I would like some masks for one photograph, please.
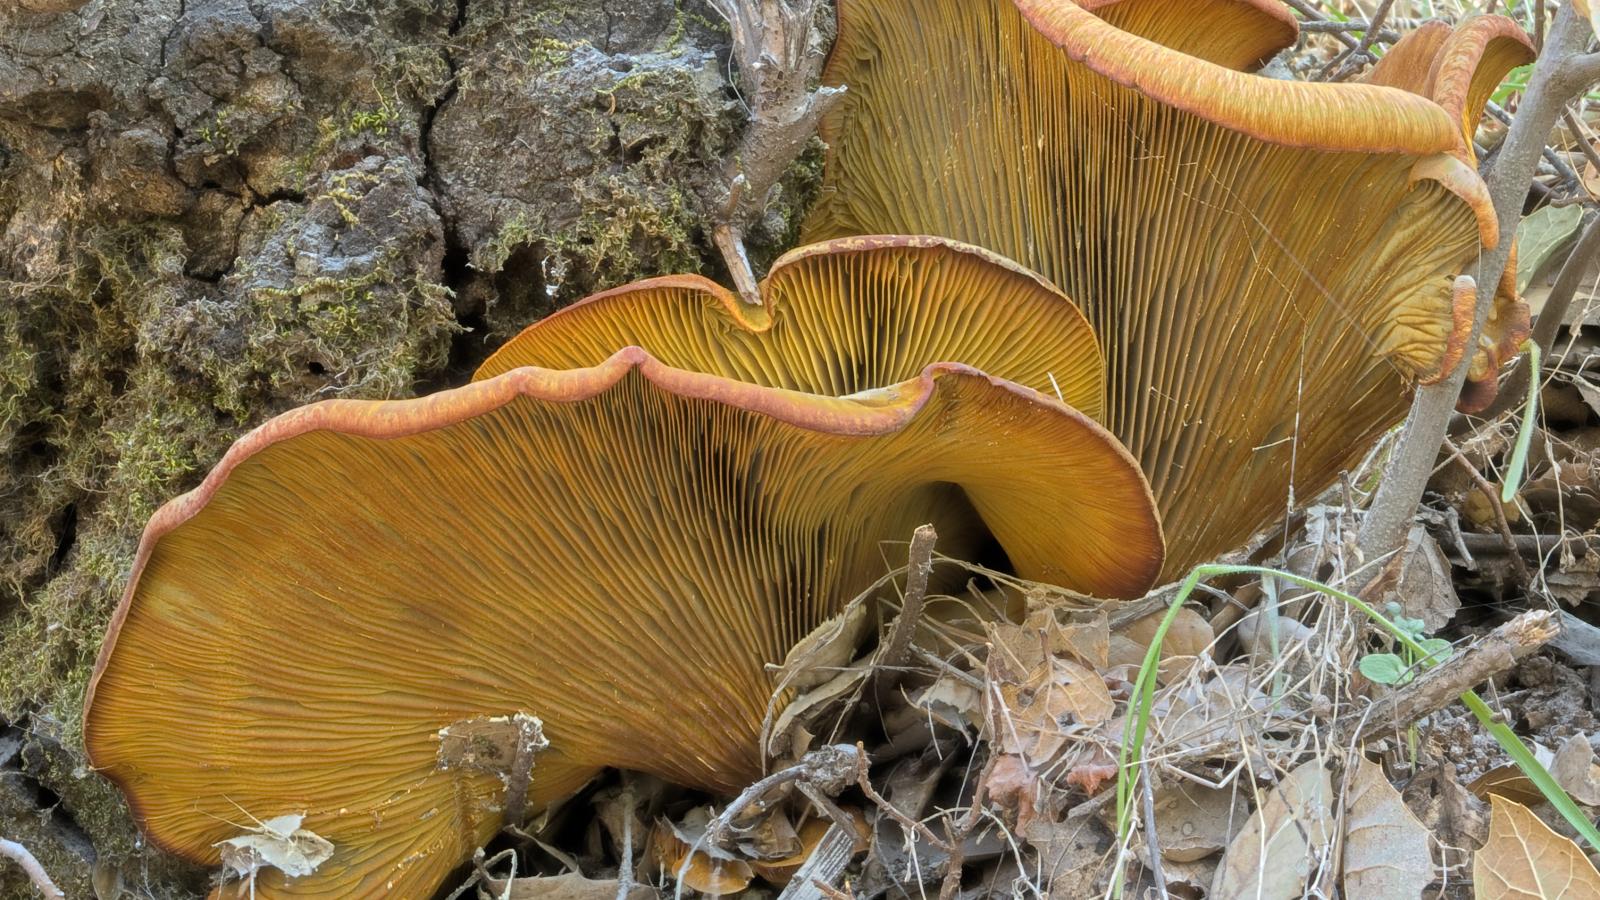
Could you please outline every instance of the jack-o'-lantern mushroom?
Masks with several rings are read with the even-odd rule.
[[[1139,457],[1156,495],[1169,541],[1168,576],[1234,547],[1281,515],[1288,504],[1326,488],[1405,413],[1408,384],[1442,378],[1463,356],[1474,292],[1456,277],[1498,234],[1484,183],[1470,165],[1469,129],[1491,84],[1529,53],[1526,38],[1500,18],[1464,24],[1428,88],[1286,82],[1248,72],[1295,39],[1297,25],[1280,5],[1269,0],[1210,0],[1183,4],[1143,0],[839,0],[839,34],[823,79],[849,88],[822,124],[829,151],[823,187],[804,231],[809,240],[888,232],[940,235],[984,247],[1040,273],[1079,305],[1096,331],[1107,363],[1107,425]],[[1473,351],[1471,404],[1491,393],[1499,362],[1519,342],[1527,311],[1503,292],[1484,343]],[[1413,85],[1415,65],[1392,81]]]
[[[588,369],[523,368],[414,401],[327,401],[279,416],[240,440],[198,488],[166,505],[149,524],[90,686],[84,725],[92,765],[119,785],[151,841],[192,861],[211,865],[255,821],[293,823],[319,851],[315,869],[292,879],[276,868],[253,873],[256,897],[424,897],[503,824],[507,806],[537,809],[574,791],[604,766],[641,770],[686,785],[729,793],[761,774],[758,734],[773,686],[765,668],[881,573],[883,542],[903,540],[918,523],[936,522],[942,533],[985,528],[1021,574],[1109,597],[1141,594],[1160,570],[1161,538],[1151,495],[1132,458],[1098,425],[1054,398],[956,364],[935,364],[909,380],[841,399],[785,390],[669,367],[633,346]],[[526,800],[480,766],[441,766],[441,736],[466,723],[522,713],[540,717],[548,747],[538,754]]]
[[[1052,396],[1096,420],[1104,413],[1104,364],[1092,330],[1074,303],[1034,273],[988,251],[941,238],[885,235],[847,238],[798,248],[779,258],[759,287],[762,303],[754,304],[701,276],[670,276],[637,282],[589,297],[529,326],[488,359],[474,377],[488,378],[517,367],[571,368],[596,365],[622,346],[640,346],[668,365],[762,385],[839,397],[904,381],[935,362],[958,362]]]

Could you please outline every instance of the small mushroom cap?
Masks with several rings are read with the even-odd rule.
[[[384,402],[329,400],[279,416],[240,440],[197,490],[169,502],[149,523],[90,685],[84,727],[91,763],[120,786],[151,841],[196,863],[217,864],[216,845],[256,819],[293,813],[335,849],[313,874],[291,880],[265,869],[255,884],[258,897],[424,896],[502,825],[504,783],[492,773],[439,766],[440,729],[464,721],[523,712],[540,717],[549,747],[534,758],[530,809],[570,794],[606,765],[641,770],[682,784],[730,792],[761,774],[758,736],[773,686],[765,668],[882,573],[884,548],[927,521],[952,535],[980,520],[1023,575],[1115,597],[1141,594],[1160,568],[1161,538],[1152,500],[1132,458],[1099,426],[1053,398],[955,364],[933,365],[911,380],[852,398],[825,398],[671,368],[630,347],[593,368],[561,371],[526,368],[421,399]]]
[[[781,257],[761,284],[762,305],[749,304],[715,283],[698,276],[671,276],[646,280],[594,295],[531,325],[487,360],[474,377],[492,377],[521,365],[567,368],[596,365],[622,346],[641,346],[668,365],[767,386],[840,397],[914,378],[929,363],[955,361],[1052,395],[1094,419],[1104,414],[1104,364],[1092,330],[1074,303],[1037,275],[989,251],[945,239],[913,236],[869,236],[845,238],[799,248]]]
[[[1455,278],[1497,234],[1484,183],[1464,158],[1463,115],[1477,115],[1479,87],[1509,58],[1511,43],[1484,40],[1493,55],[1451,65],[1452,104],[1391,84],[1309,84],[1241,72],[1293,35],[1281,12],[1253,0],[1204,0],[1219,27],[1188,4],[1139,0],[839,0],[840,33],[823,78],[850,88],[822,123],[829,154],[822,192],[803,229],[806,240],[876,232],[930,233],[983,246],[1040,273],[1079,305],[1099,337],[1107,368],[1106,424],[1141,461],[1157,498],[1169,543],[1167,578],[1236,547],[1281,516],[1288,501],[1318,495],[1405,414],[1409,385],[1439,375],[1468,349],[1456,315]],[[928,65],[945,58],[982,61],[971,65]]]

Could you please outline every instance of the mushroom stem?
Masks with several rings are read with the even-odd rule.
[[[1479,290],[1468,347],[1476,347],[1496,290],[1510,258],[1517,223],[1533,172],[1549,135],[1566,102],[1588,85],[1579,75],[1600,74],[1578,64],[1592,32],[1588,24],[1569,4],[1558,10],[1515,117],[1487,179],[1499,225],[1500,241],[1482,254],[1474,276]],[[1400,549],[1439,453],[1467,373],[1468,366],[1461,365],[1437,383],[1420,387],[1358,537],[1363,556],[1370,561]]]
[[[742,241],[746,227],[764,211],[773,189],[814,132],[820,119],[844,93],[844,87],[807,88],[817,77],[825,55],[822,41],[813,40],[817,0],[711,0],[711,5],[729,23],[749,117],[745,134],[727,161],[720,195],[710,198],[713,240],[722,254],[741,297],[748,303],[760,305],[757,282]]]

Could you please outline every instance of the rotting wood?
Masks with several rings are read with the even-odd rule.
[[[855,829],[834,821],[830,826],[808,859],[793,876],[778,900],[815,900],[838,895],[825,892],[834,890],[838,880],[853,858],[858,839]]]
[[[1364,709],[1341,716],[1335,724],[1336,734],[1353,736],[1342,739],[1358,743],[1397,731],[1452,704],[1462,693],[1512,669],[1518,661],[1556,638],[1560,629],[1555,613],[1541,610],[1524,613],[1498,627],[1466,649]]]

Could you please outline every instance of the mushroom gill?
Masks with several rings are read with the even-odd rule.
[[[1213,19],[1158,0],[839,0],[840,31],[824,80],[850,88],[823,124],[829,155],[822,193],[804,229],[807,240],[886,232],[935,234],[985,247],[1040,273],[1080,305],[1098,336],[1107,366],[1106,424],[1140,460],[1156,494],[1169,541],[1168,576],[1235,546],[1282,514],[1288,503],[1326,488],[1404,414],[1409,383],[1442,377],[1465,351],[1459,315],[1467,306],[1456,277],[1482,246],[1498,239],[1483,182],[1466,163],[1461,119],[1430,97],[1384,85],[1288,83],[1242,72],[1294,37],[1293,25],[1266,0],[1205,0]],[[1453,85],[1494,82],[1514,55],[1492,40],[1493,53],[1453,56]],[[1499,360],[1476,354],[1473,375],[1491,391]],[[1515,324],[1516,310],[1502,308],[1499,320]]]
[[[867,235],[800,247],[780,257],[761,284],[762,305],[749,304],[716,283],[698,276],[670,276],[633,283],[590,297],[533,324],[488,359],[474,377],[482,379],[525,365],[564,369],[597,364],[621,346],[639,345],[668,365],[762,385],[842,397],[911,378],[932,362],[956,361],[1048,394],[1097,420],[1104,411],[1104,365],[1092,331],[1075,304],[1038,276],[986,250],[939,238]]]
[[[167,504],[150,522],[91,682],[84,723],[91,763],[120,786],[151,841],[194,862],[216,865],[221,842],[255,819],[303,814],[303,827],[333,844],[333,855],[308,877],[263,870],[253,886],[258,897],[424,897],[503,824],[505,784],[491,773],[439,768],[440,731],[455,723],[522,712],[542,717],[549,748],[537,756],[528,803],[533,809],[572,793],[603,766],[627,767],[714,791],[733,791],[761,773],[757,736],[772,688],[765,667],[882,572],[882,546],[930,520],[952,530],[980,519],[1021,574],[1107,596],[1139,595],[1160,569],[1161,540],[1152,498],[1132,458],[1100,426],[1052,398],[956,364],[932,365],[910,380],[847,398],[826,398],[672,368],[629,347],[592,368],[559,371],[527,367],[419,400],[381,402],[330,400],[279,416],[240,440],[198,489]]]

